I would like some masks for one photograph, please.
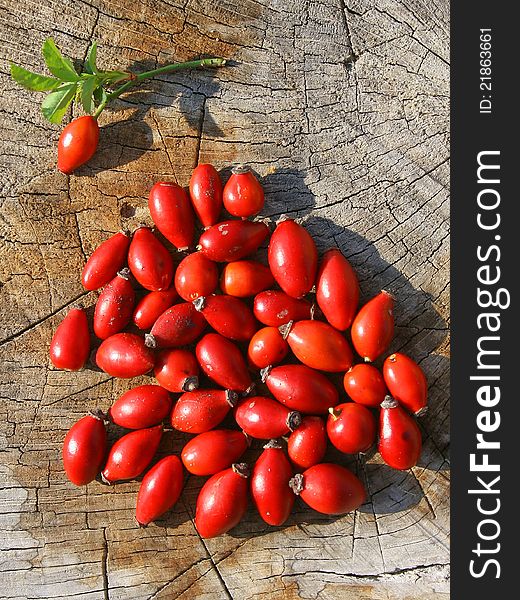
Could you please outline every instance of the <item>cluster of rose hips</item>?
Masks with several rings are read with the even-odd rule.
[[[279,222],[271,235],[266,223],[247,219],[260,213],[264,203],[263,187],[249,168],[235,168],[224,187],[215,167],[204,163],[193,170],[188,193],[176,183],[155,183],[149,195],[149,210],[158,231],[184,256],[176,267],[169,250],[149,227],[141,226],[131,235],[117,233],[98,246],[83,269],[82,282],[87,290],[101,290],[94,311],[93,330],[101,342],[93,359],[99,368],[113,377],[130,378],[153,372],[159,385],[142,385],[129,390],[114,402],[107,415],[91,413],[78,421],[67,433],[62,451],[65,471],[72,484],[85,485],[100,475],[107,484],[132,479],[144,474],[156,454],[166,418],[174,429],[194,435],[184,447],[180,456],[166,455],[145,473],[137,496],[136,519],[143,526],[158,518],[175,504],[183,488],[184,472],[208,477],[198,496],[194,523],[202,537],[212,537],[228,531],[242,519],[250,494],[261,517],[271,526],[286,522],[298,494],[312,508],[325,514],[343,514],[356,509],[367,499],[363,483],[346,467],[324,461],[328,441],[345,454],[365,453],[379,437],[380,457],[394,469],[407,469],[415,465],[421,453],[421,435],[414,416],[426,409],[427,383],[420,366],[400,352],[385,358],[382,371],[370,363],[386,353],[394,334],[393,297],[383,290],[359,309],[359,285],[354,269],[338,249],[328,250],[319,261],[316,245],[306,229],[291,219]],[[80,370],[90,357],[90,334],[85,310],[74,307],[57,328],[50,346],[51,361],[59,369]],[[269,440],[250,473],[248,465],[239,461],[253,439]],[[131,431],[118,439],[107,452],[106,420]],[[344,373],[344,388],[350,400],[340,403],[338,388],[326,374]],[[269,237],[267,257],[268,266],[249,258]],[[239,429],[218,428],[228,415],[233,415]],[[262,380],[269,392],[255,396],[255,380]],[[195,248],[196,217],[204,229]],[[136,283],[147,292],[136,304]],[[200,371],[211,383],[199,389]],[[234,218],[220,222],[222,207]],[[146,335],[122,330],[133,324]],[[283,450],[282,438],[287,438],[287,451]],[[314,304],[306,297],[315,293]],[[379,409],[379,428],[374,411]]]

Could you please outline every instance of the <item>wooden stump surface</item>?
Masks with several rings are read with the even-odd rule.
[[[449,596],[449,3],[445,0],[242,0],[113,0],[65,1],[1,0],[0,99],[1,189],[0,322],[1,352],[0,597],[11,598],[153,599],[170,598],[211,600],[225,598],[424,600]],[[194,502],[202,480],[191,476],[176,509],[148,529],[137,529],[133,516],[138,481],[109,487],[96,482],[79,489],[66,482],[59,454],[66,430],[90,408],[106,409],[120,393],[139,382],[117,381],[90,368],[78,373],[59,372],[49,363],[48,347],[54,328],[78,300],[91,308],[97,296],[82,289],[79,274],[88,256],[109,234],[150,220],[146,207],[147,192],[156,180],[172,179],[186,186],[193,166],[210,161],[227,176],[231,163],[249,162],[261,177],[267,194],[264,215],[275,220],[286,214],[304,224],[316,239],[320,250],[339,246],[358,271],[364,301],[384,287],[396,296],[397,333],[391,349],[407,351],[425,369],[430,387],[430,411],[420,421],[425,444],[419,466],[402,473],[386,468],[377,453],[358,458],[330,453],[329,457],[351,467],[367,484],[369,499],[355,514],[332,518],[307,510],[300,500],[285,527],[267,527],[251,507],[244,521],[227,536],[202,541],[193,525]],[[33,70],[44,71],[39,47],[50,34],[67,56],[83,59],[92,40],[98,40],[101,67],[139,70],[213,53],[233,60],[232,65],[217,72],[199,71],[159,77],[116,103],[101,118],[101,144],[94,159],[70,178],[54,168],[59,128],[44,121],[38,108],[43,96],[20,89],[9,77],[9,59]],[[179,451],[185,438],[171,434],[165,437],[161,452]]]

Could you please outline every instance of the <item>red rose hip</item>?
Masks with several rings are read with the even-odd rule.
[[[325,424],[322,418],[317,416],[307,416],[302,419],[300,426],[293,431],[289,436],[288,441],[288,453],[289,457],[295,466],[301,469],[306,469],[321,462],[325,455],[327,447],[327,436]]]
[[[277,327],[292,321],[297,321],[311,318],[311,303],[304,299],[295,299],[281,291],[275,290],[267,290],[256,295],[254,299],[254,313],[256,318],[265,325],[270,326]]]
[[[360,404],[354,403],[344,403],[329,409],[329,416],[327,422],[327,431],[329,439],[334,446],[343,453],[354,454],[361,452],[366,452],[374,443],[376,435],[376,422],[374,417],[368,408]]]
[[[176,289],[172,286],[166,290],[160,291],[150,292],[143,297],[138,303],[133,314],[133,321],[138,328],[142,330],[149,330],[154,324],[161,314],[174,304],[178,297]]]
[[[117,399],[109,410],[108,414],[111,420],[118,425],[127,429],[142,429],[151,427],[158,424],[169,415],[171,409],[172,403],[171,397],[167,390],[157,385],[142,385],[130,389]]]
[[[218,283],[218,269],[216,263],[210,260],[202,252],[195,252],[185,257],[178,265],[175,274],[175,287],[180,297],[187,302],[191,302],[199,297],[210,295],[216,290]]]
[[[246,363],[239,348],[231,341],[219,334],[208,333],[199,341],[196,347],[196,353],[197,359],[204,373],[220,386],[224,388],[241,392],[247,392],[252,385],[251,377],[247,369]]]
[[[160,291],[168,289],[171,283],[173,277],[174,267],[172,258],[168,251],[153,233],[150,228],[142,226],[135,231],[129,248],[128,257],[128,265],[135,278],[141,286],[150,291]]]
[[[71,174],[73,171],[86,162],[93,156],[97,148],[99,139],[99,126],[96,119],[92,116],[86,115],[74,119],[65,127],[60,135],[58,143],[58,157],[57,166],[60,171],[65,174]]]
[[[144,341],[140,336],[130,333],[118,333],[104,340],[97,350],[95,358],[97,366],[111,376],[123,378],[129,378],[143,375],[148,372],[153,368],[155,361],[155,357],[153,351],[145,345]]]
[[[194,210],[199,220],[205,228],[209,227],[217,223],[222,209],[222,183],[219,175],[215,168],[210,164],[200,164],[194,170],[190,179],[189,188],[190,196]]]
[[[251,437],[259,439],[269,439],[281,437],[297,428],[301,422],[301,416],[299,412],[290,410],[271,398],[258,396],[254,397],[248,397],[241,400],[234,409],[235,420],[245,433]]]
[[[395,353],[386,358],[383,365],[383,376],[391,396],[411,412],[419,416],[425,413],[427,409],[427,397],[428,387],[426,378],[421,368],[413,359],[402,353]]]
[[[274,279],[269,268],[257,261],[251,260],[242,260],[227,263],[222,271],[220,282],[221,289],[224,293],[229,295],[243,298],[253,296],[264,290],[268,289],[274,285]]]
[[[350,471],[344,467],[331,463],[320,463],[309,468],[301,474],[295,475],[291,480],[290,485],[294,492],[299,495],[305,503],[318,512],[331,515],[345,514],[355,510],[361,506],[366,498],[366,491],[360,480]]]
[[[96,303],[93,320],[93,324],[94,332],[98,338],[103,340],[121,331],[130,322],[135,302],[135,293],[132,285],[130,281],[130,269],[124,268],[117,275],[102,291]]]
[[[248,348],[248,355],[249,363],[258,369],[262,369],[271,365],[275,365],[281,362],[288,353],[289,346],[277,327],[265,327],[256,332],[251,339]]]
[[[70,481],[77,486],[85,485],[93,481],[101,470],[105,458],[107,446],[107,437],[104,422],[97,415],[89,414],[75,423],[68,432],[63,443],[62,456],[65,473]]]
[[[171,416],[171,423],[174,428],[180,431],[197,434],[206,432],[220,424],[227,415],[232,407],[236,406],[237,398],[237,394],[229,390],[197,389],[197,390],[185,393],[181,395],[175,404]]]
[[[249,467],[244,463],[239,463],[214,475],[206,481],[199,493],[196,504],[195,525],[200,536],[204,538],[212,538],[227,532],[239,523],[247,510],[249,481]]]
[[[200,476],[208,476],[222,471],[238,461],[249,445],[247,436],[240,431],[225,429],[216,429],[199,434],[190,440],[183,448],[181,457],[185,467],[192,474]]]
[[[422,439],[419,427],[413,417],[408,414],[392,397],[388,396],[381,405],[379,431],[379,443],[378,450],[385,463],[397,470],[406,470],[416,465],[420,457],[422,446]]]
[[[269,234],[269,229],[265,223],[249,221],[230,220],[215,224],[204,232],[199,239],[199,243],[202,253],[209,259],[216,262],[229,262],[236,261],[249,255],[256,251]]]
[[[148,207],[153,220],[159,231],[179,250],[186,250],[193,245],[195,227],[193,210],[188,195],[182,187],[172,182],[158,182],[152,188],[149,195]]]
[[[155,322],[149,334],[146,335],[146,344],[151,347],[166,348],[170,348],[183,346],[191,344],[199,337],[206,327],[207,323],[204,317],[200,312],[196,310],[192,303],[185,302],[173,306],[166,310]]]
[[[382,375],[376,367],[370,364],[360,363],[350,368],[345,375],[343,382],[345,391],[354,402],[367,406],[376,408],[381,404],[388,392]]]
[[[145,526],[157,519],[173,507],[179,499],[183,486],[183,469],[182,464],[178,457],[174,455],[170,455],[163,458],[149,470],[143,478],[137,495],[136,514],[136,519],[140,526]]]
[[[211,295],[213,296],[201,297],[194,301],[194,305],[197,310],[202,313],[209,325],[218,333],[229,339],[237,341],[249,341],[258,329],[257,322],[250,308],[241,300],[232,296],[224,295]]]
[[[387,350],[394,335],[394,318],[393,314],[394,300],[393,296],[384,290],[367,302],[360,310],[356,316],[351,328],[351,336],[353,345],[357,353],[367,362],[371,362]]]
[[[232,174],[224,186],[223,195],[223,201],[225,209],[233,216],[245,218],[253,216],[259,213],[262,209],[264,205],[264,191],[259,181],[251,170],[249,166],[245,165],[238,165],[232,169]]]
[[[160,385],[167,390],[174,393],[180,393],[194,390],[198,388],[199,382],[199,365],[193,353],[184,349],[167,349],[158,353],[155,364],[154,371],[155,377]]]
[[[311,236],[302,226],[291,220],[287,220],[278,224],[270,240],[268,251],[268,260],[271,271],[277,283],[285,293],[294,298],[301,298],[310,291],[314,285],[317,271],[318,257],[316,246]]]
[[[118,232],[100,244],[90,257],[87,262],[82,272],[82,285],[89,290],[95,290],[101,288],[113,279],[126,262],[129,246],[131,241],[129,234],[122,232]]]
[[[90,336],[86,314],[84,308],[72,308],[58,326],[51,341],[49,352],[51,360],[54,366],[59,369],[74,371],[81,369],[87,361],[90,351]]]

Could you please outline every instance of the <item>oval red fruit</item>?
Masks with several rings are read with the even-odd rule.
[[[319,267],[316,282],[316,300],[324,316],[331,325],[340,331],[344,331],[350,327],[355,316],[359,301],[359,286],[356,273],[348,261],[338,249],[331,249],[324,254]]]
[[[265,223],[249,221],[232,220],[215,224],[204,232],[201,236],[199,242],[201,248],[201,252],[208,258],[216,262],[230,262],[238,260],[247,256],[255,252],[262,243],[269,236],[269,229]]]
[[[255,333],[251,339],[248,349],[248,357],[250,364],[259,369],[262,369],[268,366],[280,363],[288,353],[289,347],[286,341],[276,327],[264,327]]]
[[[135,430],[123,436],[114,443],[109,453],[106,464],[102,472],[102,478],[107,483],[113,483],[117,481],[133,479],[142,473],[150,463],[159,445],[162,435],[162,424],[151,428]]]
[[[166,239],[172,243],[179,250],[186,250],[192,247],[195,229],[193,209],[186,191],[178,185],[172,182],[158,182],[152,188],[149,195],[148,207],[153,220],[158,229]]]
[[[395,353],[386,358],[383,365],[383,371],[384,379],[390,393],[399,403],[410,411],[418,415],[424,414],[427,409],[427,400],[428,386],[426,378],[421,368],[413,359],[402,353]]]
[[[350,471],[344,467],[331,463],[320,463],[309,468],[301,474],[297,474],[291,481],[291,487],[302,499],[305,503],[318,512],[331,515],[348,513],[360,507],[366,499],[366,491],[360,480]]]
[[[321,462],[325,455],[327,447],[327,436],[325,424],[322,418],[315,416],[307,416],[302,419],[301,425],[289,435],[288,442],[288,456],[297,468],[306,469]]]
[[[290,410],[271,398],[257,396],[242,399],[237,405],[234,410],[234,414],[236,422],[246,434],[254,438],[263,439],[269,439],[281,437],[297,428],[301,422],[301,416],[299,412]]]
[[[254,299],[254,305],[253,310],[256,318],[263,324],[269,326],[277,327],[292,321],[297,321],[311,318],[311,303],[304,299],[295,299],[281,291],[273,290],[268,290],[258,293]]]
[[[239,165],[233,169],[231,175],[224,187],[223,194],[223,201],[225,209],[233,216],[245,218],[253,216],[259,213],[262,209],[264,205],[264,191],[259,181],[251,170],[249,166],[245,165]]]
[[[94,480],[101,470],[105,458],[107,446],[107,437],[104,422],[98,417],[94,415],[87,415],[75,423],[67,433],[63,444],[62,455],[65,472],[69,480],[77,486],[85,485]]]
[[[166,349],[157,354],[154,370],[155,377],[160,385],[167,390],[174,393],[179,393],[196,390],[199,384],[199,365],[193,353],[184,349]]]
[[[295,364],[277,366],[264,372],[263,377],[269,390],[278,401],[290,408],[306,414],[326,414],[330,406],[335,406],[338,401],[338,391],[332,382],[323,374],[304,365]]]
[[[269,268],[257,261],[251,260],[243,260],[231,262],[226,264],[221,274],[220,285],[221,289],[224,293],[229,295],[243,298],[253,296],[264,290],[268,289],[274,285],[274,279]]]
[[[212,538],[227,532],[238,524],[243,517],[247,509],[248,499],[248,482],[249,470],[246,464],[239,463],[214,475],[206,481],[199,493],[196,504],[195,525],[200,536],[204,538]]]
[[[372,362],[379,356],[388,349],[394,333],[394,318],[393,314],[394,300],[393,296],[387,292],[383,290],[363,306],[358,313],[355,318],[351,328],[351,336],[353,345],[357,353],[366,361]]]
[[[117,399],[109,410],[108,414],[111,420],[118,425],[127,429],[140,429],[152,427],[158,424],[169,415],[172,405],[172,401],[170,395],[167,390],[157,385],[142,385],[130,389]]]
[[[185,302],[173,306],[166,310],[155,322],[150,332],[151,335],[147,335],[147,344],[153,347],[165,348],[182,346],[190,344],[196,340],[204,330],[207,324],[203,315],[195,309],[191,303]]]
[[[188,302],[190,302],[201,296],[206,296],[213,293],[216,289],[218,284],[218,269],[216,263],[208,259],[205,255],[200,252],[194,252],[183,259],[177,267],[175,275],[175,287],[181,298]]]
[[[148,330],[152,327],[159,316],[174,304],[178,297],[176,289],[172,286],[166,290],[160,291],[150,292],[143,297],[138,303],[133,314],[133,321],[138,328],[142,330]]]
[[[217,223],[222,209],[222,183],[219,175],[215,168],[210,164],[200,164],[194,170],[191,176],[189,186],[190,196],[194,210],[199,220],[205,228],[209,227]]]
[[[376,367],[370,364],[361,363],[353,366],[345,375],[343,383],[345,390],[349,396],[354,402],[371,407],[379,407],[388,392],[382,375]]]
[[[134,232],[128,253],[128,265],[135,278],[141,286],[150,291],[159,291],[168,289],[172,281],[174,271],[174,267],[172,258],[168,251],[148,227],[140,227]]]
[[[171,455],[163,458],[152,467],[144,476],[139,489],[137,497],[136,510],[136,519],[140,526],[145,526],[157,519],[173,507],[178,500],[182,491],[184,481],[182,464],[177,456]]]
[[[60,171],[65,174],[70,174],[77,168],[89,160],[95,154],[99,140],[99,126],[96,119],[88,114],[74,119],[65,127],[60,135],[58,143],[58,155],[57,166]]]
[[[102,342],[97,351],[95,359],[97,366],[111,376],[123,378],[129,378],[143,375],[151,370],[154,366],[155,358],[153,351],[145,345],[144,341],[140,336],[130,333],[119,333],[111,336]]]
[[[327,422],[327,434],[332,444],[343,453],[354,454],[361,452],[365,452],[374,444],[376,435],[376,422],[374,417],[370,410],[363,405],[352,402],[350,403],[344,403],[329,409],[329,416]]]
[[[244,433],[240,431],[225,429],[218,429],[202,433],[194,437],[184,446],[181,456],[184,465],[190,473],[200,476],[206,476],[215,474],[229,467],[239,459],[248,447],[248,439]]]
[[[204,373],[220,386],[224,388],[241,392],[245,392],[252,386],[252,381],[245,361],[239,348],[231,341],[219,334],[209,333],[204,336],[198,343],[196,347],[196,353],[197,359]]]
[[[114,278],[119,270],[123,267],[126,261],[129,247],[131,241],[129,234],[122,232],[118,232],[100,244],[92,254],[88,260],[82,272],[82,285],[89,290],[95,290],[101,288]]]
[[[291,220],[287,220],[278,224],[271,237],[268,250],[268,260],[271,271],[276,281],[285,293],[294,298],[301,298],[310,291],[315,282],[317,270],[318,256],[314,241],[308,232],[302,226]]]
[[[422,445],[422,439],[419,427],[413,417],[408,414],[392,397],[388,396],[381,405],[379,433],[379,443],[378,450],[385,463],[397,470],[406,470],[417,464],[421,453]]]
[[[194,301],[194,305],[197,310],[201,312],[208,323],[215,331],[227,338],[237,341],[249,341],[258,329],[257,322],[250,308],[241,300],[232,296],[224,295],[211,295],[213,296],[201,297]]]
[[[283,450],[281,443],[277,440],[272,440],[264,446],[264,450],[256,462],[251,477],[251,492],[253,501],[262,519],[270,525],[280,526],[288,519],[295,501],[295,495],[289,486],[289,481],[293,474],[292,467]]]
[[[101,293],[96,303],[93,320],[93,324],[94,332],[99,339],[105,339],[112,335],[121,331],[130,322],[135,301],[135,293],[132,285],[130,281],[130,270],[126,268],[121,270],[113,280],[111,280]]]
[[[353,360],[353,353],[346,338],[337,330],[327,323],[313,320],[303,320],[292,324],[287,339],[289,345],[296,358],[309,367],[326,372],[338,372],[347,370],[351,367]]]
[[[237,394],[229,390],[198,389],[194,391],[185,393],[181,395],[174,406],[171,416],[171,424],[176,429],[183,432],[196,434],[206,432],[220,424],[237,401]]]
[[[72,308],[58,326],[51,341],[49,351],[51,360],[55,367],[59,369],[74,371],[81,369],[88,360],[90,352],[90,336],[87,317],[83,308]]]

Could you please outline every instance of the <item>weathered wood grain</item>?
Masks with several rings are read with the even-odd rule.
[[[2,172],[0,237],[1,441],[0,494],[1,596],[6,598],[183,599],[305,598],[378,600],[443,598],[449,595],[449,236],[449,3],[444,0],[283,0],[204,0],[66,1],[0,0],[0,164]],[[150,219],[145,208],[148,189],[157,179],[172,178],[186,185],[193,165],[206,160],[223,169],[237,161],[250,163],[262,177],[267,194],[266,214],[275,220],[284,214],[301,220],[317,239],[320,249],[338,245],[359,272],[364,300],[383,287],[396,295],[398,332],[392,349],[403,349],[419,361],[430,379],[431,410],[421,421],[426,446],[419,466],[406,473],[393,472],[375,455],[355,459],[331,453],[332,458],[350,466],[366,481],[370,499],[357,513],[332,519],[305,509],[300,502],[286,527],[268,528],[250,508],[245,521],[229,535],[203,542],[193,526],[193,504],[202,481],[190,477],[181,501],[172,513],[144,531],[134,526],[133,511],[138,482],[108,488],[95,483],[78,490],[66,482],[59,458],[65,430],[89,408],[105,408],[130,385],[89,369],[77,374],[57,372],[49,364],[47,348],[54,328],[70,306],[79,300],[91,307],[96,296],[84,292],[77,276],[87,256],[108,234]],[[49,34],[68,56],[83,58],[92,39],[98,39],[100,62],[105,66],[138,69],[205,54],[218,54],[234,60],[233,66],[222,70],[165,76],[134,92],[104,114],[100,150],[90,164],[69,178],[56,172],[54,165],[58,128],[45,122],[39,112],[40,97],[19,88],[8,78],[8,60],[39,70],[43,67],[38,47]],[[180,450],[184,439],[169,434],[161,451]]]

